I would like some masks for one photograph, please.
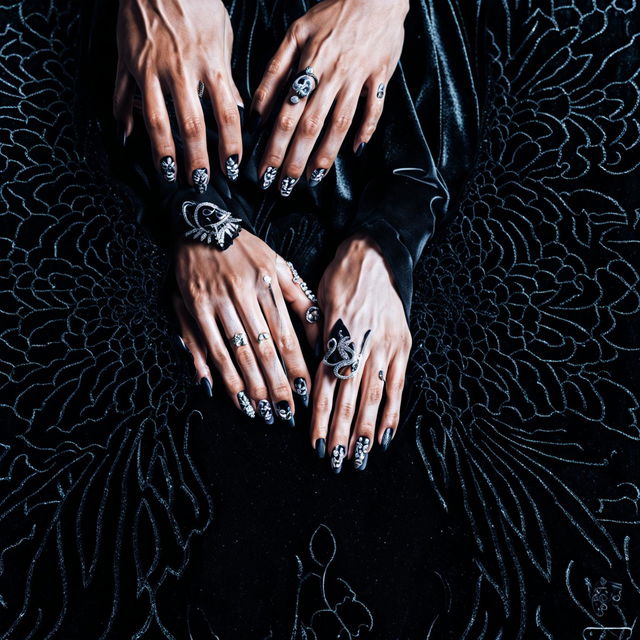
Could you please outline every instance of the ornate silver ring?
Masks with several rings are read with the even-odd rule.
[[[262,332],[258,334],[257,339],[258,343],[268,340],[270,336],[269,337],[269,333],[265,332]]]
[[[317,88],[319,81],[313,72],[313,68],[309,66],[304,69],[304,71],[299,73],[294,80],[291,86],[293,93],[289,100],[291,104],[297,104],[302,99],[307,97]]]
[[[318,322],[320,318],[321,313],[319,307],[315,306],[311,306],[306,310],[305,314],[305,318],[306,322],[310,324],[314,324]]]
[[[249,343],[247,343],[246,335],[243,333],[236,333],[232,338],[232,340],[233,344],[237,347],[245,346]]]

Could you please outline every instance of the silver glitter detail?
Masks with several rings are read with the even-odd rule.
[[[331,456],[331,466],[334,470],[336,469],[340,469],[342,465],[346,455],[345,447],[342,445],[336,445],[333,450]]]
[[[370,439],[365,436],[360,436],[357,441],[355,446],[354,455],[354,467],[357,469],[363,466],[366,460],[366,457],[370,450]]]
[[[327,172],[327,169],[321,168],[317,168],[312,171],[310,178],[309,185],[312,187],[316,186],[325,176]]]
[[[249,418],[254,418],[256,414],[254,409],[249,399],[244,391],[240,391],[237,395],[238,401],[241,409]]]
[[[191,201],[185,201],[182,206],[182,213],[183,219],[189,228],[184,235],[208,244],[214,243],[221,251],[229,247],[241,231],[241,219],[233,217],[231,213],[222,209],[213,203],[207,202],[198,203]]]
[[[192,179],[194,187],[200,194],[206,192],[208,185],[209,181],[209,177],[208,172],[206,168],[198,168],[193,171],[192,175]]]
[[[296,284],[298,284],[309,300],[313,303],[317,303],[317,297],[313,293],[306,283],[302,279],[292,263],[289,261],[286,263],[289,268],[292,274],[292,281]]]
[[[166,182],[175,182],[177,174],[175,160],[170,156],[165,156],[160,163],[160,169],[163,176]]]
[[[267,400],[260,400],[258,403],[258,410],[262,418],[269,424],[273,423],[274,419],[273,413],[273,409],[271,403]]]
[[[280,192],[283,197],[288,197],[291,193],[294,187],[298,180],[299,179],[288,176],[282,180],[280,188]]]
[[[295,393],[299,395],[304,396],[308,394],[308,389],[306,381],[304,378],[297,378],[294,382],[294,389]]]
[[[227,176],[231,181],[237,181],[239,174],[239,165],[237,161],[236,161],[232,155],[226,161],[225,165]]]
[[[262,189],[268,189],[274,181],[277,175],[277,168],[272,166],[268,166],[263,176]]]

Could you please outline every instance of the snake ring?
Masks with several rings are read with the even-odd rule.
[[[325,365],[332,368],[334,376],[342,380],[350,379],[356,375],[360,363],[361,357],[371,332],[371,329],[366,332],[361,345],[360,350],[356,353],[356,346],[342,320],[340,319],[336,321],[327,343],[327,350],[322,361]],[[349,367],[351,368],[351,372],[347,374],[341,373],[341,370]]]

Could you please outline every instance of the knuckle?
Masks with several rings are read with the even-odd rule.
[[[199,138],[203,131],[203,124],[200,118],[196,116],[186,116],[182,121],[182,129],[184,137],[189,140],[193,140]]]
[[[191,281],[187,284],[186,291],[186,299],[193,307],[197,307],[201,306],[206,299],[207,295],[206,291],[202,283],[196,280],[197,281]]]
[[[352,418],[354,414],[355,407],[353,402],[348,401],[343,401],[340,405],[338,409],[338,416],[344,420],[348,420]]]
[[[279,167],[282,161],[282,156],[275,153],[268,153],[265,157],[266,166]]]
[[[374,133],[376,129],[377,125],[377,119],[368,119],[363,128],[364,135],[367,137],[371,137]]]
[[[147,128],[151,131],[156,132],[160,132],[164,130],[165,124],[165,120],[162,113],[152,110],[147,112],[145,116],[146,120]]]
[[[395,394],[401,394],[403,390],[404,386],[404,378],[399,380],[395,380],[389,381],[388,385],[388,389],[390,393]]]
[[[229,105],[224,108],[220,114],[220,122],[221,126],[225,126],[229,127],[239,125],[239,119],[240,119],[238,110],[235,106]]]
[[[350,56],[345,54],[346,53],[341,53],[338,57],[335,64],[334,68],[338,73],[347,74],[351,72],[353,68],[353,63],[351,59],[350,61]]]
[[[241,367],[247,369],[253,367],[254,363],[254,358],[249,348],[245,346],[246,347],[239,347],[236,352],[236,358]]]
[[[327,414],[331,409],[332,404],[329,396],[323,394],[315,399],[314,404],[316,411],[322,414]]]
[[[254,96],[254,100],[255,100],[257,104],[263,104],[267,99],[267,93],[266,89],[262,88],[260,88],[255,91]]]
[[[305,117],[302,121],[302,132],[303,136],[310,138],[315,138],[319,134],[322,124],[321,119],[317,115],[313,114]]]
[[[268,398],[269,396],[268,390],[264,384],[253,384],[248,388],[249,396],[252,398],[259,400]]]
[[[278,128],[282,131],[288,133],[292,131],[295,127],[296,123],[295,119],[290,116],[286,115],[281,115],[278,120]]]
[[[398,424],[399,418],[399,413],[396,411],[391,411],[387,416],[386,424],[385,428],[391,427],[392,428],[396,428],[394,427]]]
[[[296,163],[288,163],[286,168],[285,175],[293,177],[298,177],[302,174],[304,170],[304,166]]]
[[[282,399],[289,397],[291,390],[288,384],[283,382],[279,382],[272,386],[272,392],[274,397]]]
[[[279,73],[282,67],[282,63],[280,59],[274,56],[268,63],[266,72],[271,75],[275,75]]]
[[[209,71],[209,79],[213,88],[225,82],[225,73],[220,69],[216,68]]]
[[[372,440],[373,438],[373,434],[376,426],[369,421],[364,421],[360,423],[358,431],[361,435],[368,437]]]
[[[346,133],[349,129],[351,125],[352,121],[352,115],[341,113],[334,116],[333,125],[336,131],[340,133]]]
[[[278,347],[281,353],[285,353],[290,354],[296,350],[296,341],[293,336],[289,333],[284,333],[280,338],[278,343]]]
[[[382,397],[382,393],[383,393],[381,385],[376,385],[369,389],[366,398],[368,403],[372,404],[376,404],[380,402]]]

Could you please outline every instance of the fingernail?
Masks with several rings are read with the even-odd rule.
[[[309,404],[309,400],[307,383],[305,379],[301,377],[299,377],[294,380],[294,390],[297,395],[299,395],[302,402],[306,409]]]
[[[192,354],[191,353],[189,349],[183,339],[181,335],[176,335],[174,339],[178,347],[183,351],[188,354]]]
[[[212,390],[212,386],[208,378],[204,377],[202,377],[200,383],[206,395],[210,398],[214,397],[213,396]]]
[[[291,427],[295,426],[295,422],[290,405],[287,401],[279,401],[275,406],[276,412],[279,418],[283,421],[288,423]]]
[[[225,166],[228,179],[232,181],[237,181],[239,174],[238,154],[235,154],[227,158]]]
[[[260,415],[266,423],[270,425],[274,423],[274,419],[273,410],[271,403],[267,400],[260,400],[258,403],[258,411]]]
[[[366,468],[368,460],[368,456],[370,449],[370,439],[365,436],[360,436],[356,443],[354,453],[354,469],[362,471]]]
[[[240,391],[237,395],[238,403],[239,401],[240,408],[247,416],[251,418],[255,418],[256,413],[249,399],[244,391]]]
[[[322,354],[322,341],[321,337],[319,337],[316,342],[314,350],[314,354],[316,358],[320,358]]]
[[[309,185],[311,187],[317,186],[327,173],[327,170],[322,168],[318,168],[313,170],[310,176]]]
[[[176,181],[176,166],[173,157],[169,156],[166,156],[161,159],[160,164],[160,171],[164,179],[167,183],[171,183]]]
[[[291,193],[294,187],[298,180],[294,177],[286,176],[282,181],[280,187],[280,194],[284,197],[288,197]]]
[[[262,183],[261,188],[264,190],[268,189],[274,181],[277,175],[277,168],[273,167],[274,166],[269,166],[265,171],[262,177]]]
[[[362,142],[358,147],[356,150],[355,155],[356,157],[360,157],[365,149],[366,143]]]
[[[207,189],[209,181],[209,177],[208,172],[206,168],[197,168],[192,173],[192,181],[194,187],[198,193],[203,194]]]
[[[259,127],[261,123],[261,117],[257,111],[251,111],[251,112],[247,121],[247,129],[249,133],[254,133]]]
[[[342,469],[343,462],[346,454],[344,445],[336,445],[333,450],[331,456],[331,467],[334,473],[338,474]]]
[[[117,121],[117,130],[116,135],[118,141],[123,148],[126,146],[127,139],[128,137],[126,132],[126,128],[124,123]]]
[[[391,428],[387,428],[384,433],[383,436],[381,443],[381,448],[382,446],[383,451],[387,451],[388,448],[391,442],[393,434],[393,429]]]
[[[324,459],[326,455],[326,441],[323,437],[316,440],[315,447],[316,454],[319,459]]]

